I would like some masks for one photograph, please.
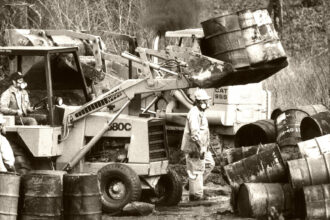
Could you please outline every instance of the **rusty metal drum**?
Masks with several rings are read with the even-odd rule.
[[[19,193],[20,183],[21,177],[20,176],[13,173],[4,172],[0,172],[0,220],[17,220],[18,210]]]
[[[301,122],[300,128],[301,130],[301,134],[302,140],[307,140],[318,137],[328,134],[330,134],[330,112],[328,111],[324,111],[326,112],[321,112],[308,117],[305,117]]]
[[[262,53],[264,57],[264,61],[266,62],[273,61],[279,59],[286,59],[286,55],[283,47],[280,41],[277,33],[272,23],[271,17],[269,15],[268,11],[265,9],[260,9],[262,10],[257,10],[253,12],[254,18],[257,25],[261,40],[264,42],[263,45],[263,50],[259,53]]]
[[[270,143],[274,143],[276,140],[276,133],[275,124],[274,120],[260,120],[255,122],[244,125],[238,129],[238,130],[235,135],[234,141],[235,145],[235,147],[250,146],[254,145]]]
[[[228,32],[240,30],[239,20],[237,14],[235,13],[228,13],[223,15],[209,19],[205,21],[201,22],[201,24],[205,36],[208,36],[216,34],[226,33]]]
[[[64,185],[63,196],[64,194],[64,215],[66,220],[101,220],[102,216],[102,209],[101,196],[98,182],[97,175],[93,174],[81,173],[75,174],[66,174],[63,179]]]
[[[62,196],[62,187],[61,178],[59,175],[36,173],[30,173],[32,174],[27,174],[22,177],[22,201],[21,220],[28,220],[43,219],[60,220],[61,218]]]
[[[245,46],[241,30],[207,36],[201,40],[201,51],[203,55],[209,56],[216,59],[227,62],[232,64],[234,68],[248,67],[250,64],[246,53]]]
[[[263,217],[269,214],[269,210],[273,207],[279,212],[286,216],[293,216],[295,212],[294,192],[289,184],[271,183],[245,183],[240,186],[238,193],[237,206],[239,215],[243,217],[255,217],[253,218]]]
[[[244,10],[238,12],[239,19],[242,31],[242,35],[244,40],[245,45],[248,58],[249,58],[250,64],[251,65],[260,64],[258,63],[267,62],[264,49],[264,40],[261,36],[258,26],[255,20],[254,15],[250,10]]]
[[[300,154],[302,157],[317,158],[326,153],[330,153],[330,134],[312,139],[298,143],[298,146]]]
[[[330,218],[330,184],[323,184],[321,185],[307,186],[303,188],[304,199],[305,207],[304,214],[305,214],[304,218],[309,220],[316,219],[320,219],[329,220]]]
[[[330,166],[330,154],[328,153],[315,158],[305,158],[294,160],[288,161],[289,176],[292,187],[296,190],[302,189],[305,186],[315,185],[322,184],[330,183],[330,172],[329,174]]]
[[[304,111],[310,115],[312,115],[322,112],[328,111],[328,108],[325,106],[321,104],[314,104],[316,105],[311,105],[297,106],[297,109],[303,110]]]
[[[63,176],[68,173],[66,171],[54,170],[32,170],[28,173],[33,174],[45,174],[58,175],[61,179],[61,191],[63,194]],[[63,211],[64,211],[63,203],[63,199],[62,201],[61,208],[61,219],[64,219]]]
[[[279,148],[275,145],[273,148],[260,152],[256,154],[233,163],[225,166],[224,169],[229,181],[231,186],[237,189],[239,185],[243,183],[256,182],[270,183],[273,182],[286,182],[286,171],[285,166],[283,162]]]
[[[240,68],[249,66],[249,61],[246,53],[245,46],[241,30],[237,13],[231,13],[218,17],[207,20],[201,23],[202,25],[205,36],[201,41],[200,45],[202,54],[217,59],[227,62],[231,63],[234,68]]]
[[[276,140],[278,144],[280,147],[289,146],[293,146],[302,141],[301,135],[300,132],[300,124],[303,118],[309,115],[308,114],[308,113],[298,109],[288,109],[278,116],[275,121],[277,134]]]
[[[227,165],[238,161],[248,157],[254,155],[259,152],[267,150],[274,148],[274,147],[278,145],[275,143],[272,143],[268,144],[261,144],[252,146],[235,148],[231,148],[227,150],[225,150],[222,154],[224,158],[226,158]]]

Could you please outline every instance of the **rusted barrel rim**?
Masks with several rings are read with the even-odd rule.
[[[216,19],[232,15],[237,15],[237,12],[227,12],[229,13],[225,13],[225,14],[214,17],[201,22],[200,24],[204,25],[202,24],[204,23],[205,25],[206,22],[210,22],[215,20]]]
[[[241,30],[239,27],[238,29],[234,29],[229,31],[224,32],[218,31],[210,35],[204,37],[205,40],[207,40],[214,37],[228,34],[235,32],[240,32]]]

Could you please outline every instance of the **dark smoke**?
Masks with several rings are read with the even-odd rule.
[[[200,9],[200,4],[198,0],[145,0],[145,4],[146,9],[142,16],[142,22],[145,27],[149,27],[156,31],[160,31],[160,32],[177,30],[190,28],[194,28],[199,27],[198,20]]]

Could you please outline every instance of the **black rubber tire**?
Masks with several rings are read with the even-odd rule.
[[[120,211],[127,204],[133,201],[139,200],[141,196],[141,183],[138,175],[129,167],[123,164],[116,163],[110,164],[105,166],[98,171],[98,178],[100,186],[101,194],[102,208],[104,212],[112,213]],[[121,200],[117,200],[110,197],[107,190],[111,181],[121,181],[124,185],[126,189],[126,193]]]
[[[162,195],[159,195],[159,200],[157,200],[156,205],[167,206],[174,206],[178,204],[181,201],[182,197],[182,191],[183,185],[180,176],[173,170],[169,170],[167,174],[161,176],[157,184],[156,188],[163,188],[164,190]]]

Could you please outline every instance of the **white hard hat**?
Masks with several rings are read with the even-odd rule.
[[[6,121],[3,116],[4,115],[0,113],[0,124],[4,124]]]
[[[194,95],[196,100],[206,100],[210,99],[210,98],[207,93],[204,89],[197,89]]]

